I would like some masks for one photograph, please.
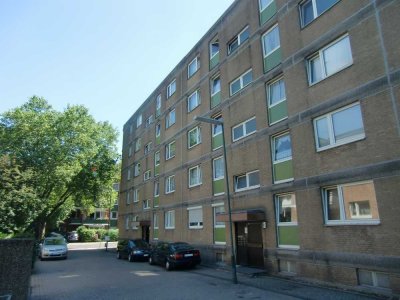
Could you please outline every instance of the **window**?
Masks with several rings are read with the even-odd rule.
[[[249,28],[248,26],[245,28],[235,37],[228,43],[228,55],[235,51],[238,47],[248,39],[250,34],[249,32]]]
[[[129,134],[132,134],[133,132],[133,124],[130,124],[129,129]]]
[[[201,185],[202,181],[202,177],[200,165],[195,167],[189,169],[189,188],[196,186]]]
[[[170,211],[165,212],[165,229],[174,229],[175,227],[175,212],[174,210],[170,210]]]
[[[330,76],[351,65],[353,62],[350,44],[349,36],[345,35],[327,46],[323,48],[316,53],[307,60],[308,76],[309,84],[311,85],[316,83]]]
[[[195,74],[200,67],[200,62],[197,56],[196,58],[191,61],[188,66],[188,78],[189,78]]]
[[[297,215],[296,202],[294,194],[287,194],[285,195],[278,195],[276,198],[277,217],[278,225],[281,224],[289,225],[287,224],[296,225],[297,225]]]
[[[219,43],[218,39],[210,43],[210,60],[215,56],[219,54]]]
[[[157,213],[154,213],[153,216],[153,228],[154,230],[158,230],[159,228],[158,220],[158,216]],[[157,237],[155,233],[154,238],[154,239],[158,239],[158,234]]]
[[[257,170],[255,171],[249,172],[245,174],[235,176],[234,178],[235,186],[235,191],[238,192],[250,189],[258,188],[260,186],[259,175],[259,171]]]
[[[154,197],[158,197],[159,196],[160,188],[159,181],[155,181],[154,184]]]
[[[358,275],[359,285],[389,289],[390,289],[390,279],[388,274],[380,272],[366,270],[358,269]]]
[[[131,227],[133,230],[137,230],[138,229],[139,217],[138,215],[134,215],[136,216],[131,216]]]
[[[318,118],[314,120],[314,130],[317,150],[320,151],[345,144],[365,138],[365,135],[360,105],[358,102],[349,106],[340,109]]]
[[[150,179],[151,177],[151,170],[147,170],[144,174],[144,181],[146,181]]]
[[[146,129],[148,127],[153,123],[154,119],[153,115],[150,115],[149,118],[146,119],[145,125]]]
[[[161,111],[161,94],[159,94],[156,98],[156,117],[158,117],[160,115]]]
[[[129,216],[125,216],[125,229],[128,230],[129,230],[129,226],[130,218]]]
[[[140,167],[141,167],[140,163],[138,163],[134,165],[134,175],[135,177],[140,175]]]
[[[126,204],[130,204],[131,203],[130,196],[130,191],[127,191],[126,196]]]
[[[203,215],[202,208],[201,206],[199,207],[190,207],[187,209],[188,211],[189,228],[192,229],[199,229],[203,228]]]
[[[278,25],[276,25],[267,32],[262,36],[263,51],[264,57],[265,57],[269,55],[275,51],[276,49],[280,48],[279,28]]]
[[[224,178],[224,161],[223,156],[222,156],[213,160],[213,180],[219,180]]]
[[[146,155],[151,151],[152,143],[153,142],[149,142],[149,143],[145,145],[144,150],[144,154]]]
[[[118,219],[118,212],[116,211],[112,211],[111,214],[111,219],[114,220]]]
[[[133,202],[139,202],[140,198],[139,191],[140,190],[136,189],[135,188],[133,198]]]
[[[217,228],[225,228],[225,222],[220,222],[216,221],[216,218],[217,214],[224,214],[225,212],[225,208],[223,203],[219,204],[215,204],[213,207],[214,213],[214,227]]]
[[[187,102],[188,100],[187,106],[188,104],[188,112],[190,112],[192,111],[201,104],[200,94],[198,90],[197,90],[188,97]]]
[[[217,77],[212,78],[211,83],[211,96],[213,96],[221,91],[221,84],[220,75],[215,76]]]
[[[279,271],[284,273],[295,274],[296,274],[296,263],[291,261],[285,260],[279,260]]]
[[[222,125],[213,124],[212,127],[212,136],[214,137],[222,133]],[[218,121],[221,121],[222,123],[223,119],[221,115],[216,115],[218,116],[215,116],[212,118]]]
[[[129,168],[127,171],[127,180],[130,180],[131,178],[131,171]]]
[[[161,124],[159,123],[157,123],[155,127],[155,132],[156,138],[160,137],[161,133]]]
[[[287,160],[291,160],[292,158],[291,138],[289,133],[285,133],[285,134],[279,136],[273,137],[273,162],[275,163]]]
[[[166,128],[168,128],[174,124],[175,124],[176,120],[175,111],[175,109],[171,110],[167,115],[166,120]]]
[[[234,142],[251,134],[255,132],[256,132],[256,118],[254,117],[240,124],[235,126],[232,130],[233,142]]]
[[[300,9],[301,23],[302,27],[306,26],[308,24],[319,16],[330,8],[336,3],[340,0],[307,0],[300,4]]]
[[[130,157],[132,154],[132,146],[130,145],[128,149],[128,156]]]
[[[189,149],[201,143],[201,132],[200,127],[195,127],[195,128],[189,131],[188,134],[188,147]]]
[[[160,151],[156,151],[158,152],[155,152],[155,163],[154,161],[155,167],[156,167],[160,165]]]
[[[175,141],[172,142],[166,145],[165,152],[166,156],[166,160],[168,160],[174,157],[175,157],[176,146],[175,145]]]
[[[270,5],[273,1],[274,0],[259,0],[259,11],[261,12]]]
[[[325,220],[326,224],[331,224],[335,225],[344,224],[379,224],[379,217],[375,191],[373,182],[358,182],[360,183],[355,183],[323,188],[323,199]]]
[[[150,209],[150,200],[146,199],[147,200],[143,200],[143,209]]]
[[[275,81],[267,85],[267,89],[268,105],[270,107],[272,107],[286,100],[285,85],[283,78],[280,78]]]
[[[142,121],[142,114],[140,114],[137,118],[136,122],[137,120],[137,129],[140,125],[141,127]]]
[[[235,79],[230,85],[230,94],[231,96],[235,94],[248,85],[252,82],[252,69],[250,69],[239,77],[240,78]]]
[[[165,181],[165,193],[167,194],[171,193],[175,191],[175,176],[173,175],[169,176],[168,176]]]
[[[135,142],[135,152],[139,151],[141,147],[141,138],[137,138]]]
[[[175,93],[176,89],[176,79],[174,79],[167,87],[167,99],[169,98]]]

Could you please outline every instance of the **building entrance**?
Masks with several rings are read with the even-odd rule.
[[[236,237],[237,265],[243,265],[253,267],[264,267],[263,251],[262,232],[262,223],[258,222],[251,223],[245,222],[236,222],[235,225]]]
[[[140,227],[142,227],[142,240],[144,240],[148,243],[149,243],[150,233],[150,226],[146,225]]]

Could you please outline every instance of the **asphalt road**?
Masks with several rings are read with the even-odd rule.
[[[126,260],[116,260],[115,250],[107,252],[99,245],[100,249],[84,250],[70,250],[68,260],[37,261],[31,279],[31,300],[48,299],[173,299],[205,299],[209,300],[216,299],[297,299],[297,298],[248,286],[243,284],[234,285],[230,281],[212,274],[215,270],[199,266],[196,270],[179,270],[169,272],[159,266],[152,266],[145,262],[137,262],[131,263]],[[70,245],[70,248],[83,249],[78,245]],[[95,244],[87,248],[96,248]]]

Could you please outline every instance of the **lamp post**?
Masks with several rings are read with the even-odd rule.
[[[236,256],[235,252],[234,245],[232,222],[232,218],[231,203],[229,189],[229,182],[227,166],[227,162],[226,147],[224,133],[224,125],[223,121],[218,120],[214,119],[196,116],[194,120],[215,125],[220,125],[222,128],[222,139],[224,155],[225,176],[228,207],[229,225],[231,244],[231,255],[232,275],[232,279],[234,284],[238,283],[237,277],[236,264]]]

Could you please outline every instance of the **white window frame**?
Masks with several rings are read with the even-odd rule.
[[[202,183],[202,174],[200,165],[197,165],[197,166],[190,168],[189,167],[188,174],[188,182],[189,188],[195,187],[201,185]],[[192,173],[190,172],[194,171],[195,169],[198,180],[196,183],[192,184],[191,183],[191,179]]]
[[[187,101],[187,111],[190,112],[196,109],[201,103],[201,99],[199,90],[194,91],[192,94],[188,96]],[[192,109],[191,106],[192,100],[195,105]]]
[[[175,193],[175,175],[171,175],[167,177],[166,176],[165,183],[165,194]]]
[[[128,206],[131,202],[130,197],[130,191],[127,191],[126,196],[126,203]]]
[[[159,166],[160,164],[161,159],[161,155],[160,151],[156,151],[154,155],[154,163],[155,167]]]
[[[171,142],[166,145],[165,150],[165,159],[168,160],[174,158],[176,154],[176,142],[175,140]],[[174,153],[171,152],[172,146],[173,145],[175,145],[175,148]]]
[[[227,46],[228,54],[229,55],[235,52],[245,41],[249,40],[250,36],[249,27],[248,24],[243,30],[239,32],[236,36],[229,41]],[[245,32],[248,31],[248,37],[242,41],[241,35]],[[231,49],[231,45],[235,43],[237,40],[237,47],[233,49]]]
[[[161,99],[162,101],[161,96],[161,94],[159,94],[156,98],[156,110],[161,109],[161,103],[162,105]]]
[[[221,92],[221,79],[220,74],[218,74],[216,75],[211,78],[210,89],[210,93],[211,97]],[[216,92],[214,89],[214,81],[217,80],[219,81],[219,88]]]
[[[189,207],[187,208],[188,214],[188,228],[191,229],[202,229],[203,227],[203,222],[204,218],[203,214],[203,210],[202,206],[196,206],[194,207]],[[191,222],[191,212],[195,211],[199,211],[200,209],[201,220],[196,222]],[[191,224],[192,223],[194,224]]]
[[[148,171],[144,172],[143,178],[144,176],[144,181],[146,181],[150,179],[151,177],[151,170],[146,170]]]
[[[302,1],[299,5],[299,12],[301,27],[303,28],[310,24],[316,19],[330,9],[340,1],[341,0],[337,0],[336,3],[332,4],[332,6],[331,6],[319,14],[318,15],[316,1],[319,1],[317,0],[305,0],[307,1]],[[313,12],[313,18],[309,23],[305,24],[303,16],[303,9],[302,9],[307,2],[312,2]],[[319,0],[322,1],[326,1],[324,0]]]
[[[390,291],[390,288],[388,287],[384,287],[379,284],[379,281],[378,276],[385,276],[388,281],[390,282],[390,278],[389,274],[384,272],[380,272],[364,269],[358,269],[358,284],[361,286],[373,288],[376,288],[382,290]],[[361,280],[361,274],[359,273],[369,273],[371,276],[372,281],[372,285],[365,283],[364,284]]]
[[[150,200],[149,199],[145,199],[144,201],[143,199],[143,210],[147,210],[151,208],[150,204]]]
[[[111,216],[109,217],[113,220],[119,219],[118,218],[118,211],[111,211]]]
[[[154,181],[154,190],[153,194],[154,192],[153,196],[155,197],[159,197],[160,193],[160,183],[157,179],[157,181]]]
[[[278,24],[276,24],[273,26],[266,32],[262,35],[262,41],[263,53],[263,57],[265,58],[275,51],[281,47],[280,42],[280,33],[279,29]],[[270,33],[275,30],[276,29],[278,30],[279,44],[279,45],[272,49],[268,52],[267,53],[266,45],[265,47],[266,42],[265,40]]]
[[[188,139],[188,149],[190,149],[198,145],[202,142],[201,139],[201,128],[198,126],[196,126],[196,127],[190,130],[187,135]],[[192,145],[189,143],[191,143],[191,139],[190,138],[192,133],[196,134],[196,143]]]
[[[177,110],[173,109],[170,111],[169,112],[166,117],[166,128],[168,128],[175,124],[176,122],[176,111]],[[173,121],[172,119],[172,115],[174,116]]]
[[[280,77],[275,78],[271,81],[267,83],[266,87],[267,95],[267,103],[269,108],[272,108],[277,105],[287,100],[286,97],[286,88],[285,81],[283,76],[278,76]],[[271,101],[271,87],[281,81],[283,82],[284,89],[285,93],[285,96],[275,103],[272,104]],[[277,121],[273,123],[280,122],[278,121]],[[286,116],[285,118],[287,118]]]
[[[291,136],[289,131],[288,131],[281,133],[272,137],[272,144],[271,142],[272,150],[272,158],[273,164],[277,164],[285,161],[292,160],[293,156],[293,152],[292,141]],[[286,135],[290,137],[291,147],[291,155],[281,159],[278,159],[276,158],[275,147],[276,142],[275,144],[276,139],[278,139]]]
[[[264,6],[262,4],[263,0],[259,0],[259,11],[260,13],[264,11],[274,0],[265,0],[265,2],[266,2]]]
[[[246,173],[234,176],[234,182],[235,192],[240,192],[258,188],[260,187],[260,183],[258,185],[250,186],[250,182],[249,178],[251,174],[256,173],[258,173],[259,182],[260,182],[259,171],[260,170],[255,170]],[[246,186],[247,187],[238,189],[237,185],[238,183],[238,179],[239,177],[243,177],[245,176],[246,178]]]
[[[286,194],[281,194],[275,195],[276,218],[276,222],[277,230],[281,227],[290,226],[298,226],[298,221],[297,204],[296,198],[294,193],[284,193]],[[296,208],[296,219],[297,221],[285,222],[281,222],[280,219],[280,207],[279,203],[281,198],[284,197],[291,195],[291,200],[294,201],[294,206],[290,206]],[[279,248],[292,249],[298,249],[301,247],[298,245],[289,245],[281,244],[279,240],[279,245],[278,243]]]
[[[244,138],[257,132],[257,125],[256,123],[256,127],[255,131],[247,132],[247,127],[246,125],[249,121],[256,120],[256,118],[255,116],[239,124],[232,127],[232,138],[233,142],[235,142]],[[240,128],[238,127],[243,127],[243,136],[239,137],[240,138],[235,138],[234,131],[236,128]]]
[[[142,122],[142,114],[138,115],[138,116],[136,120],[136,126],[137,128],[141,126]]]
[[[141,139],[140,137],[136,139],[135,142],[135,152],[138,152],[140,150],[141,146]]]
[[[209,55],[211,61],[212,59],[212,58],[219,54],[220,50],[220,46],[219,39],[216,38],[212,40],[209,45]],[[218,51],[216,51],[213,55],[212,51],[213,53],[212,46],[214,44],[218,44]]]
[[[248,70],[242,74],[237,78],[230,83],[230,96],[232,96],[238,93],[247,86],[251,84],[253,82],[252,69],[250,69]],[[251,73],[251,81],[245,84],[244,83],[243,78],[250,73]],[[239,81],[240,87],[237,91],[233,92],[232,90],[232,86]]]
[[[170,83],[167,87],[167,99],[169,99],[176,91],[176,79],[175,79],[170,82]]]
[[[135,203],[139,202],[140,198],[139,189],[134,189],[133,198],[133,202]]]
[[[136,225],[139,220],[139,216],[137,215],[133,215],[135,216],[131,216],[131,229],[133,230],[137,230],[139,227]]]
[[[164,221],[165,229],[175,229],[175,210],[170,210],[165,212],[164,217],[165,220]]]
[[[220,180],[225,178],[225,174],[224,157],[222,156],[218,157],[213,159],[213,181],[215,181]],[[215,162],[221,160],[222,162],[222,173],[224,174],[217,177],[215,172],[216,168],[215,166],[216,166]]]
[[[145,124],[145,126],[146,128],[150,126],[153,122],[154,121],[154,117],[155,116],[151,115],[146,119]]]
[[[146,155],[151,151],[152,143],[153,142],[149,142],[149,143],[145,145],[144,150],[144,155]]]
[[[200,66],[200,61],[198,57],[196,57],[188,64],[187,71],[188,79],[190,78],[199,70]],[[191,69],[190,69],[193,64],[195,67],[195,69],[191,71]]]
[[[314,85],[347,68],[353,64],[352,50],[351,47],[349,34],[346,34],[336,39],[332,42],[326,46],[322,48],[312,55],[307,59],[307,73],[309,85],[310,86]],[[328,49],[339,43],[345,39],[348,39],[349,49],[345,49],[350,51],[351,61],[344,65],[339,68],[332,73],[328,74],[327,73],[325,65],[325,59],[324,52]],[[321,70],[321,78],[315,81],[312,81],[312,71],[311,62],[317,59],[321,60],[319,66]]]
[[[332,226],[339,225],[376,225],[380,224],[380,219],[372,219],[372,214],[370,218],[346,219],[345,205],[344,203],[343,192],[342,188],[345,187],[366,184],[372,184],[375,189],[374,181],[362,181],[360,182],[355,182],[330,186],[323,187],[321,191],[322,193],[322,197],[324,217],[325,225],[334,225]],[[332,190],[337,188],[338,195],[340,214],[340,220],[328,220],[328,207],[327,203],[328,199],[326,199],[326,194],[328,190]],[[375,193],[375,201],[376,199],[376,191]]]
[[[361,106],[359,102],[356,102],[352,104],[338,109],[321,116],[313,120],[315,143],[317,151],[318,152],[336,147],[346,144],[361,140],[365,138],[365,133],[364,124],[362,116]],[[363,126],[363,133],[356,134],[356,135],[345,138],[338,141],[335,140],[334,128],[332,116],[337,113],[344,111],[351,108],[356,107],[354,106],[359,106],[360,112],[361,122]],[[330,144],[325,146],[319,146],[318,138],[317,121],[327,118],[328,131],[329,135]]]
[[[140,175],[141,164],[140,163],[136,163],[134,166],[134,177],[136,177]]]
[[[156,138],[160,137],[161,133],[161,123],[157,123],[155,127],[155,134]]]

